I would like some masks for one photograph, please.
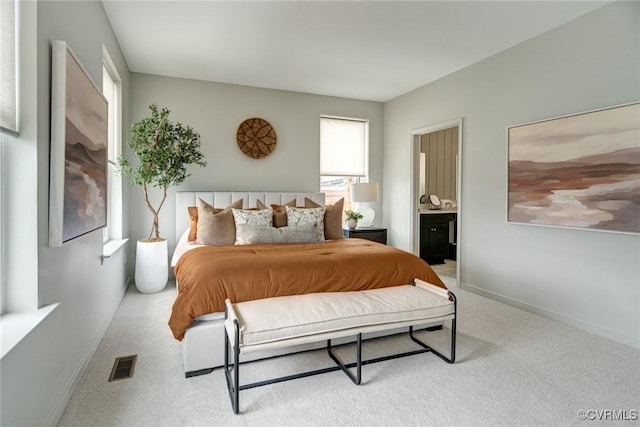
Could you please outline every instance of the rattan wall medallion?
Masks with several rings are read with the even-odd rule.
[[[276,133],[270,123],[263,119],[259,118],[248,118],[239,125],[237,132],[237,144],[241,151],[249,157],[256,159],[261,159],[272,153],[276,147],[277,141]]]

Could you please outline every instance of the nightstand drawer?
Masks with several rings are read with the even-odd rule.
[[[387,244],[387,228],[379,228],[369,227],[367,228],[347,229],[343,229],[343,233],[344,237],[351,238],[360,238],[384,244]]]

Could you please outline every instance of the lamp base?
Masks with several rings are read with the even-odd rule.
[[[371,226],[375,217],[375,211],[371,208],[367,206],[361,206],[363,207],[359,207],[358,211],[363,215],[363,218],[358,221],[358,226],[367,227]]]

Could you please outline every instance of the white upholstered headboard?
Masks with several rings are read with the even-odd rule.
[[[213,206],[217,208],[223,208],[230,205],[232,202],[242,198],[243,200],[243,208],[256,208],[256,200],[260,200],[267,206],[274,204],[285,204],[296,198],[296,206],[304,206],[304,197],[308,198],[321,205],[325,205],[325,193],[268,192],[238,192],[234,191],[230,192],[198,191],[178,191],[176,194],[176,225],[175,230],[177,242],[190,224],[187,207],[192,206],[196,206],[197,199],[200,198]]]

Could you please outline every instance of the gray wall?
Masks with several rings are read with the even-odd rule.
[[[640,256],[640,236],[636,235],[517,225],[506,222],[506,127],[513,125],[640,100],[640,55],[639,44],[640,2],[616,2],[610,5],[385,104],[384,180],[385,188],[384,210],[392,244],[410,250],[409,210],[410,160],[410,131],[463,116],[462,183],[460,226],[461,236],[461,280],[466,288],[637,347],[640,346],[640,274],[638,263]]]
[[[332,115],[370,119],[370,141],[369,160],[371,181],[382,182],[383,104],[380,103],[224,84],[132,73],[131,118],[134,123],[148,113],[148,105],[154,103],[171,109],[171,119],[190,125],[201,134],[202,149],[208,163],[206,168],[192,167],[188,170],[191,174],[179,190],[200,190],[307,191],[319,191],[319,115]],[[236,135],[238,125],[249,117],[260,117],[270,122],[276,131],[278,139],[277,147],[268,157],[258,160],[247,157],[237,148]],[[143,202],[141,189],[133,188],[131,192],[131,245],[139,238],[146,237],[151,225],[151,218]],[[161,235],[169,239],[170,253],[175,244],[175,189],[172,189],[160,215]],[[382,216],[381,203],[377,213]]]
[[[125,288],[125,249],[101,265],[102,231],[92,232],[60,248],[48,248],[48,214],[51,40],[65,40],[100,87],[102,82],[103,43],[109,52],[123,81],[124,127],[128,127],[128,113],[129,71],[100,2],[27,2],[37,21],[37,39],[26,54],[34,59],[30,66],[21,70],[21,75],[35,90],[35,99],[23,116],[27,132],[12,142],[32,149],[21,153],[20,161],[32,170],[37,170],[37,182],[11,186],[34,200],[25,199],[20,209],[38,213],[33,218],[28,214],[21,218],[14,216],[9,217],[8,229],[37,230],[37,238],[28,240],[30,248],[20,250],[24,255],[21,261],[8,263],[11,277],[18,277],[23,270],[37,276],[37,307],[59,302],[58,307],[1,360],[1,424],[9,426],[19,425],[32,426],[57,423],[76,384],[110,322],[124,294]],[[10,283],[10,290],[20,283]],[[125,234],[129,232],[125,217]],[[23,283],[27,287],[33,283]]]

